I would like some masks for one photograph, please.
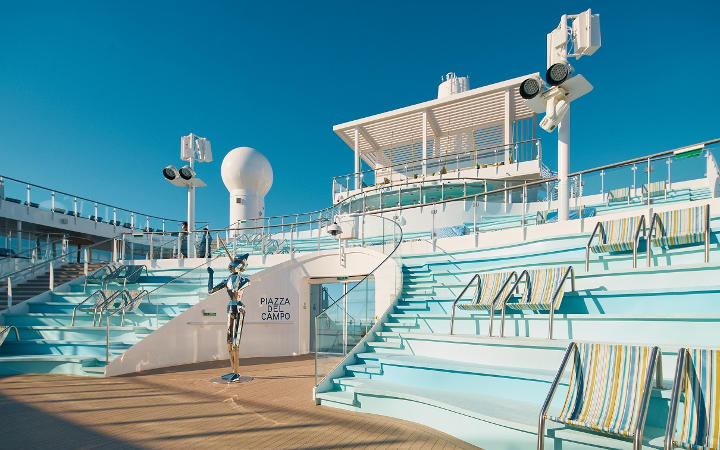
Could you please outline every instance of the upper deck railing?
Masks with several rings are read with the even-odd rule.
[[[179,228],[182,221],[139,212],[90,199],[80,196],[41,186],[6,176],[0,176],[0,199],[32,208],[89,220],[98,223],[107,223],[114,226],[148,231],[159,230],[164,231],[166,227]],[[201,224],[206,222],[197,222]]]
[[[461,152],[436,155],[407,162],[395,164],[376,169],[371,169],[339,176],[333,177],[333,199],[336,193],[347,193],[356,189],[362,191],[367,188],[399,181],[410,180],[435,175],[442,175],[454,171],[459,175],[463,169],[479,169],[535,160],[542,161],[542,152],[540,139],[536,138],[516,142],[509,144],[494,145]],[[357,178],[358,188],[351,187]]]

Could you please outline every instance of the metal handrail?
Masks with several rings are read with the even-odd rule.
[[[550,316],[549,323],[549,339],[553,339],[554,304],[569,274],[571,277],[571,291],[575,291],[575,275],[573,266],[568,266],[556,288],[551,298],[549,312]],[[505,319],[505,313],[507,301],[513,295],[513,291],[517,289],[519,283],[524,275],[526,283],[525,291],[527,293],[530,274],[528,269],[525,269],[518,277],[515,283],[502,302],[501,337],[504,337]]]
[[[637,255],[641,230],[643,231],[643,235],[647,237],[646,223],[645,216],[646,215],[642,214],[639,221],[634,234],[633,247],[633,268],[637,268]],[[646,237],[646,243],[649,247],[649,241]]]
[[[648,156],[640,157],[580,171],[569,173],[568,178],[646,161],[655,158],[672,154],[681,150],[707,146],[720,142],[720,138],[718,138],[653,154]],[[519,186],[509,186],[490,191],[426,203],[381,209],[383,213],[439,205],[452,202],[471,200],[490,195],[506,192],[521,188]],[[266,216],[247,219],[249,221],[261,221],[307,215],[325,214],[332,215],[335,210],[343,204],[359,196],[366,194],[365,191],[356,193],[329,207],[312,211],[273,216]],[[556,176],[527,181],[526,186],[529,187],[557,181],[557,175]],[[223,228],[215,231],[254,229],[261,229],[265,227],[280,227],[290,225],[289,224],[281,224],[240,228],[236,227],[230,229],[234,224],[227,228]],[[477,181],[495,181],[495,179],[485,179],[465,178]],[[301,222],[304,224],[317,222],[313,221]],[[379,189],[388,188],[388,186],[380,186]],[[423,180],[413,180],[413,182],[422,182]],[[328,217],[323,219],[325,221],[329,221]]]
[[[96,323],[96,316],[100,305],[106,303],[118,295],[119,291],[115,291],[108,297],[106,294],[104,289],[98,289],[89,295],[82,301],[74,307],[72,316],[71,321],[71,327],[74,327],[75,320],[77,311],[80,310],[81,306],[89,300],[99,294],[103,299],[101,303],[96,303],[93,307],[93,327]]]
[[[640,408],[638,412],[638,420],[635,426],[633,437],[633,450],[642,450],[643,435],[652,386],[652,382],[653,378],[659,376],[660,372],[656,371],[658,359],[661,358],[658,354],[660,349],[655,345],[651,351],[652,351],[643,393],[643,397],[640,401]],[[537,450],[544,450],[544,445],[545,425],[547,418],[547,412],[559,384],[560,379],[566,368],[571,352],[574,352],[577,357],[579,349],[577,343],[573,341],[569,344],[559,368],[554,378],[550,389],[541,409],[538,422],[538,433]],[[658,380],[658,385],[661,385],[662,380]]]
[[[586,272],[589,272],[589,258],[590,248],[592,241],[596,234],[598,230],[600,230],[602,242],[604,245],[606,242],[606,235],[604,231],[604,226],[602,221],[598,221],[595,226],[586,246],[586,250],[585,267]]]
[[[376,169],[372,169],[340,175],[333,177],[333,180],[344,178],[353,177],[382,170],[390,169],[396,167],[407,166],[413,164],[420,164],[433,160],[439,160],[443,159],[447,160],[449,157],[453,157],[469,155],[473,155],[477,158],[479,152],[492,153],[486,150],[501,150],[521,144],[540,142],[541,138],[536,138],[513,142],[508,144],[493,145],[457,153],[448,153],[443,155],[431,156],[407,162],[393,164]]]
[[[7,275],[3,275],[3,278],[9,278],[24,272],[37,270],[41,266],[49,264],[59,259],[65,258],[77,252],[77,250],[69,251],[53,258],[38,263],[34,265],[9,274]],[[116,238],[111,238],[98,242],[90,246],[83,248],[91,249],[106,243],[115,239]]]
[[[664,440],[664,450],[670,450],[674,449],[673,439],[676,428],[677,407],[680,400],[681,392],[685,379],[684,375],[687,355],[687,348],[679,348],[677,356],[677,360],[672,391],[669,407],[668,416],[666,426],[666,432]]]
[[[492,336],[494,317],[494,311],[497,303],[500,299],[502,293],[510,281],[515,277],[516,281],[518,277],[516,272],[512,270],[508,275],[501,287],[491,302],[490,313],[489,312],[490,317],[489,336]],[[451,327],[450,334],[453,335],[454,331],[454,322],[457,303],[460,301],[462,296],[476,277],[478,280],[478,286],[476,292],[476,296],[481,288],[480,273],[476,273],[453,303],[451,318]]]
[[[140,215],[146,217],[180,223],[184,221],[182,220],[170,219],[142,213],[100,202],[80,196],[49,188],[32,183],[27,182],[3,175],[0,175],[0,181],[9,180],[28,186],[63,195],[77,199],[112,208],[117,210]]]
[[[11,256],[0,256],[0,260],[17,258],[27,254],[32,255],[32,253],[39,249],[37,247],[31,247],[22,251]],[[48,246],[57,244],[62,242],[66,239],[60,239],[47,242],[41,242],[41,247],[46,245],[46,252]],[[62,235],[57,233],[45,233],[42,235],[49,235],[53,236],[58,235]],[[30,258],[24,257],[22,259],[28,259]],[[69,239],[72,236],[68,236]]]
[[[559,368],[554,378],[546,398],[541,408],[538,424],[538,430],[537,437],[538,435],[537,448],[539,450],[544,450],[544,434],[547,410],[548,410],[554,396],[561,377],[567,365],[570,355],[573,350],[577,352],[577,346],[576,342],[572,342],[568,345]]]
[[[110,313],[106,316],[106,367],[109,363],[109,345],[110,341],[109,337],[110,331],[110,321],[111,317],[120,312],[122,312],[121,327],[124,325],[124,321],[125,313],[127,309],[126,305],[121,305],[116,309]],[[150,297],[150,293],[146,290],[143,290],[133,300],[140,298],[141,302],[143,296],[147,298],[148,303],[152,304]],[[156,311],[156,324],[159,328],[157,308]],[[126,290],[121,291],[128,294]]]
[[[399,223],[392,219],[371,214],[367,214],[393,223],[398,229],[400,234],[397,242],[395,246],[384,259],[359,281],[331,304],[322,311],[316,315],[314,319],[315,323],[315,386],[318,385],[317,373],[318,355],[318,346],[319,340],[318,323],[319,317],[344,298],[358,286],[369,278],[380,267],[393,256],[403,241],[403,232],[402,227]]]

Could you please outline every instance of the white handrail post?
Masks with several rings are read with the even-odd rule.
[[[49,271],[49,290],[52,291],[54,290],[54,266],[52,261],[50,262]]]
[[[122,236],[122,240],[121,245],[122,245],[121,250],[121,259],[124,260],[125,260],[125,258],[126,236],[123,232]]]
[[[84,268],[84,275],[87,276],[88,274],[88,250],[86,246],[83,250]]]
[[[647,190],[646,195],[647,193],[647,205],[650,205],[650,193],[651,171],[651,162],[650,158],[648,158],[647,163]]]
[[[154,233],[151,233],[150,236],[150,240],[149,244],[150,248],[150,260],[153,260],[154,258]]]
[[[7,279],[7,306],[9,309],[12,305],[12,288],[11,279],[9,276]]]
[[[52,192],[51,193],[51,210],[54,214],[55,208],[55,195],[54,191]]]
[[[26,187],[26,204],[29,208],[30,204],[30,188],[31,190],[29,183]]]

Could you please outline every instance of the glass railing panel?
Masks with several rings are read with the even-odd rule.
[[[18,204],[25,204],[27,197],[27,185],[13,181],[13,180],[4,179],[0,185],[0,197],[7,201]]]

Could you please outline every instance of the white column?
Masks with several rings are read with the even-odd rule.
[[[359,131],[357,126],[354,131],[354,174],[355,172],[354,181],[354,185],[355,189],[360,189],[360,163],[359,140]]]
[[[193,234],[191,233],[195,228],[195,187],[191,186],[188,189],[188,216],[187,220],[188,224],[187,247],[187,257],[195,257],[195,249],[193,243]],[[190,168],[194,171],[194,158],[190,158]]]
[[[512,90],[509,89],[504,92],[504,121],[503,132],[505,149],[504,156],[504,163],[509,165],[512,148],[511,146],[513,142],[512,127],[514,116],[514,108]]]
[[[570,112],[569,110],[558,126],[558,221],[567,221],[569,217],[569,185],[568,181],[569,165],[570,129]]]
[[[422,162],[422,175],[426,177],[427,171],[427,115],[427,111],[423,111],[422,116],[422,157],[423,161]]]

